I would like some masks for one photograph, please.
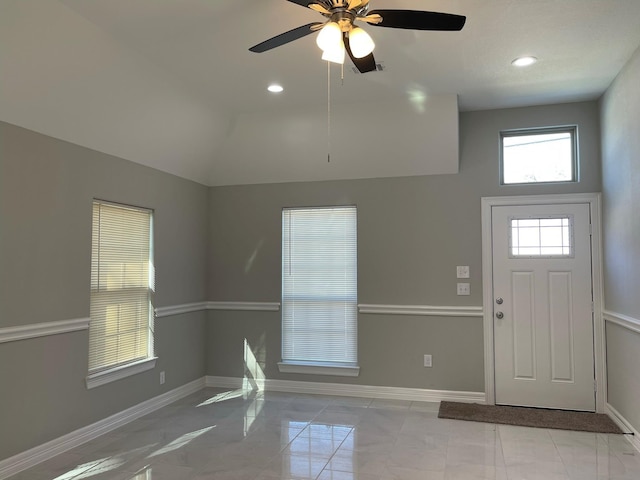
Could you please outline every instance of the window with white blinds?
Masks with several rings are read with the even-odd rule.
[[[353,366],[357,365],[357,211],[355,206],[343,207],[309,208],[288,208],[283,210],[282,223],[282,349],[283,363],[304,365]]]
[[[153,315],[152,296],[154,289],[154,279],[152,231],[153,213],[149,210],[98,201],[93,202],[90,321],[89,373],[95,373],[137,362],[153,356]]]

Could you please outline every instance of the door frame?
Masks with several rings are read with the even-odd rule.
[[[524,206],[558,204],[588,204],[591,218],[591,268],[593,287],[593,311],[594,331],[593,342],[595,376],[596,412],[601,413],[605,412],[606,398],[606,377],[604,324],[602,314],[603,297],[602,274],[601,211],[601,193],[580,193],[574,194],[532,195],[495,197],[481,197],[482,236],[483,310],[485,388],[486,404],[495,405],[495,384],[493,300],[494,296],[493,287],[492,215],[492,206]]]

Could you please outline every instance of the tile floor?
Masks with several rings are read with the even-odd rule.
[[[621,436],[539,429],[437,419],[438,404],[402,401],[260,392],[256,393],[218,389],[205,389],[103,436],[11,478],[15,480],[104,480],[174,480],[227,479],[410,480],[477,479],[536,480],[640,480],[640,454]]]

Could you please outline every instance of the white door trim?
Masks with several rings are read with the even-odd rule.
[[[601,221],[601,193],[581,193],[574,194],[541,195],[498,197],[485,197],[481,198],[482,229],[483,304],[484,308],[483,320],[484,342],[485,377],[485,391],[487,404],[495,404],[494,347],[493,316],[493,292],[492,269],[493,262],[491,212],[492,206],[503,206],[557,204],[585,203],[589,205],[592,228],[592,273],[594,297],[594,355],[596,390],[596,411],[604,414],[606,405],[606,381],[604,324],[602,314],[602,303],[603,299],[602,282]]]

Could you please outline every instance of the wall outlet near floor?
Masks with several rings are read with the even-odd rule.
[[[432,367],[432,355],[426,354],[424,356],[424,367]]]
[[[457,283],[457,295],[470,295],[470,284],[468,283]]]
[[[161,385],[165,383],[165,371],[161,371],[160,374],[160,383]]]

